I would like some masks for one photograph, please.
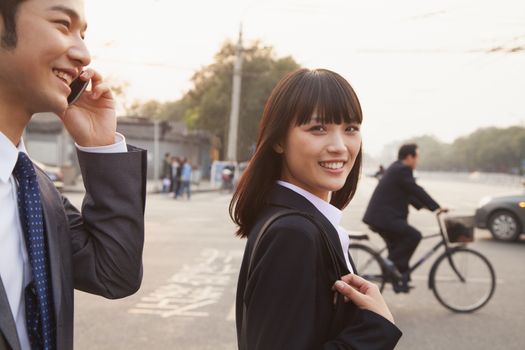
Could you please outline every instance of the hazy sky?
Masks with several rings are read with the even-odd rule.
[[[311,68],[327,68],[337,71],[350,81],[360,98],[364,112],[363,136],[367,152],[378,153],[385,143],[417,135],[432,134],[447,142],[483,126],[525,125],[525,51],[509,53],[509,49],[525,46],[525,1],[521,0],[400,0],[355,1],[351,0],[204,0],[183,1],[169,0],[85,0],[89,25],[87,41],[94,59],[91,65],[115,81],[128,83],[127,100],[140,99],[176,100],[191,86],[189,81],[194,71],[213,61],[213,57],[226,39],[236,40],[241,20],[246,41],[262,39],[264,43],[274,46],[278,56],[292,55],[301,65]],[[490,53],[486,51],[501,46],[501,51]]]

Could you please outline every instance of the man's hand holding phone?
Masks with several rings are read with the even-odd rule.
[[[64,125],[75,141],[78,145],[86,147],[93,147],[109,145],[115,143],[116,121],[115,101],[108,84],[104,82],[102,77],[99,73],[92,69],[87,69],[77,78],[83,82],[87,82],[91,81],[91,90],[80,91],[80,96],[76,99],[74,94],[85,88],[82,84],[77,81],[71,84],[72,92],[68,100],[72,102],[63,114],[60,116]]]

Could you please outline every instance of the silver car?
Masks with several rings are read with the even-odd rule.
[[[495,239],[503,241],[513,241],[518,239],[522,233],[525,233],[525,194],[518,195],[497,197],[485,197],[480,203],[476,211],[475,220],[476,227],[484,229],[489,229]]]

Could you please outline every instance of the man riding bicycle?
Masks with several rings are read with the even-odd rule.
[[[391,268],[394,275],[402,276],[393,284],[395,292],[408,292],[409,288],[408,284],[410,280],[409,269],[409,261],[417,247],[422,237],[421,232],[407,223],[409,203],[417,209],[426,208],[432,211],[446,212],[447,208],[442,208],[421,186],[417,185],[413,173],[417,165],[419,156],[417,144],[406,144],[399,149],[398,158],[385,172],[374,191],[367,208],[363,220],[372,230],[380,234],[385,241],[389,252],[388,259],[396,266]]]

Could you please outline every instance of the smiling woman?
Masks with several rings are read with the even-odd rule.
[[[230,215],[239,227],[237,235],[248,238],[237,289],[236,316],[239,349],[392,349],[401,335],[377,287],[351,273],[357,273],[348,252],[348,235],[340,225],[342,210],[352,198],[356,191],[361,164],[361,136],[359,131],[362,120],[361,108],[357,96],[347,81],[337,73],[322,69],[315,70],[301,69],[283,78],[274,89],[266,104],[261,121],[256,151],[238,184],[230,206]],[[333,292],[334,283],[341,278],[353,286],[338,282],[334,287],[351,301],[345,305],[341,296]]]
[[[303,69],[289,75],[279,82],[269,98],[262,116],[256,151],[235,192],[230,209],[235,222],[239,225],[238,235],[246,236],[257,215],[265,204],[265,196],[280,178],[297,185],[302,182],[306,189],[317,193],[323,200],[327,200],[327,193],[331,192],[329,202],[341,210],[347,205],[355,193],[360,172],[362,155],[359,128],[362,121],[362,111],[356,94],[346,80],[336,73],[326,70],[311,70]],[[335,176],[329,176],[319,162],[335,163],[344,163],[343,171]]]

